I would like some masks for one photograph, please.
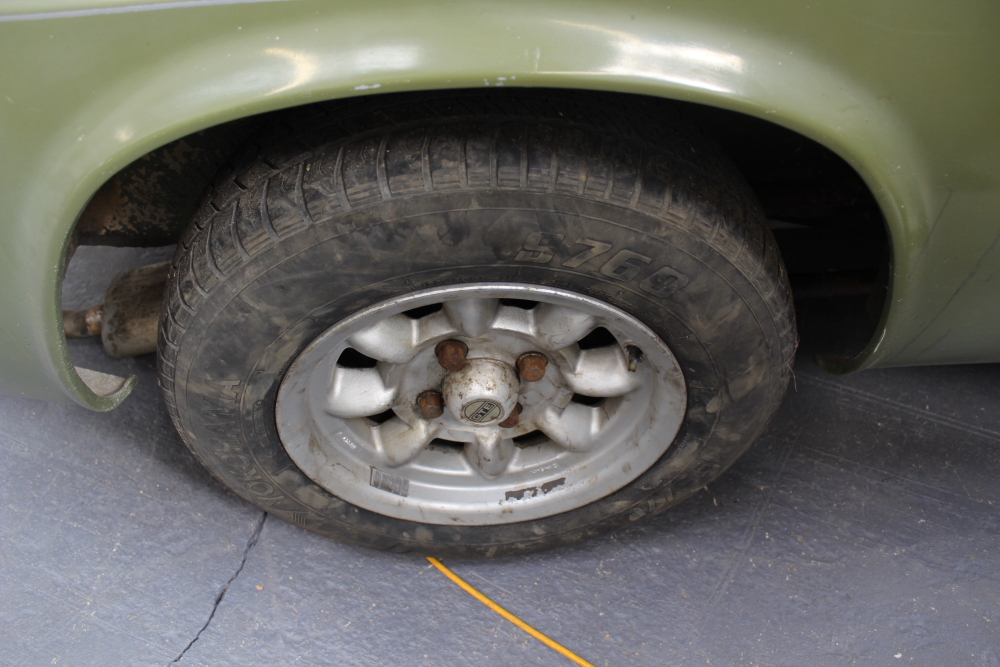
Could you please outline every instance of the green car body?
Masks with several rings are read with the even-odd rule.
[[[626,92],[696,102],[761,118],[813,139],[846,160],[866,182],[887,221],[891,250],[889,291],[875,337],[860,355],[839,365],[841,371],[898,365],[1000,361],[1000,39],[1000,6],[988,0],[867,2],[676,0],[477,2],[234,0],[7,0],[0,9],[0,56],[3,62],[0,137],[0,391],[107,410],[120,403],[132,385],[85,383],[69,360],[60,311],[60,287],[69,235],[89,199],[108,178],[133,161],[169,141],[233,119],[322,100],[392,92],[496,86],[528,86]]]

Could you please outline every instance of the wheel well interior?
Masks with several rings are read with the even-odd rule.
[[[886,224],[874,196],[857,172],[844,160],[819,143],[777,124],[736,112],[687,102],[661,100],[709,135],[733,161],[759,200],[788,269],[799,315],[818,305],[843,309],[842,329],[814,333],[824,339],[819,346],[827,356],[853,356],[870,340],[884,301],[890,257]],[[297,107],[226,123],[183,137],[144,155],[111,177],[94,196],[80,218],[71,239],[71,249],[78,244],[142,247],[176,244],[212,178],[226,171],[227,163],[261,126],[281,121],[282,115],[308,113],[308,107]],[[630,94],[595,93],[607,97],[608,104],[627,110]],[[812,335],[807,331],[800,331],[805,339]],[[570,97],[573,91],[560,91]]]

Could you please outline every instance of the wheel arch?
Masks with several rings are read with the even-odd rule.
[[[30,136],[19,144],[26,169],[6,190],[8,239],[27,248],[32,265],[19,261],[2,277],[21,297],[5,297],[24,326],[4,336],[33,364],[17,363],[28,382],[3,382],[3,389],[47,399],[71,400],[94,409],[109,409],[125,398],[126,388],[100,397],[74,371],[60,326],[58,297],[67,241],[80,214],[108,177],[163,144],[221,123],[322,100],[378,93],[494,86],[538,86],[640,94],[699,103],[764,119],[814,140],[841,156],[860,174],[879,203],[891,235],[894,273],[905,275],[909,269],[905,251],[928,217],[922,184],[925,167],[910,127],[857,78],[832,62],[807,56],[783,59],[796,46],[775,33],[742,31],[738,25],[651,13],[640,25],[626,14],[583,4],[561,6],[556,20],[549,5],[526,9],[513,20],[510,13],[477,13],[468,9],[422,12],[414,8],[374,16],[362,10],[320,17],[297,10],[281,14],[275,6],[295,3],[264,3],[248,8],[245,18],[214,8],[215,23],[227,25],[214,39],[187,44],[155,62],[124,63],[89,96],[65,97],[66,110],[32,126]],[[852,367],[864,367],[878,350],[878,335]],[[119,21],[122,33],[136,21],[151,21],[152,10]],[[890,312],[885,311],[879,329],[884,331]],[[227,55],[240,54],[238,65]]]

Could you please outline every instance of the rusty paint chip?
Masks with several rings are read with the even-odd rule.
[[[523,500],[547,494],[556,488],[565,484],[565,477],[542,484],[540,487],[528,487],[506,492],[505,496],[505,500]]]
[[[543,495],[548,493],[556,488],[565,484],[566,478],[564,477],[542,484],[541,488]]]

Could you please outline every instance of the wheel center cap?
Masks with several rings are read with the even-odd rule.
[[[519,384],[517,373],[511,365],[495,359],[476,358],[467,360],[461,369],[448,374],[445,378],[442,386],[445,404],[456,419],[473,426],[488,426],[497,424],[507,416],[517,403]]]
[[[490,400],[476,400],[465,405],[462,411],[463,415],[468,421],[479,424],[493,421],[498,419],[504,414],[503,409],[498,403]]]

